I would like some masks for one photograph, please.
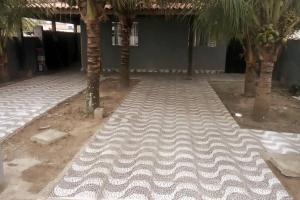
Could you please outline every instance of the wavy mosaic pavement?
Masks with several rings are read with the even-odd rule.
[[[266,151],[273,153],[282,154],[300,154],[300,134],[288,133],[278,132],[268,131],[256,130],[246,129],[242,129],[241,128],[240,133],[252,134],[259,141]]]
[[[0,142],[6,139],[10,136],[17,130],[23,127],[34,119],[63,101],[77,94],[85,89],[86,85],[86,80],[84,75],[77,72],[67,72],[63,73],[59,73],[45,76],[41,76],[30,79],[6,86],[0,88]]]
[[[94,200],[128,199],[133,200],[154,199],[161,200],[185,199],[206,200],[225,199],[250,200],[291,199],[283,187],[265,163],[260,154],[265,148],[257,131],[247,131],[241,130],[210,86],[206,80],[199,80],[187,81],[174,77],[166,77],[146,78],[134,89],[105,125],[79,155],[71,166],[66,174],[55,187],[51,193],[51,199]],[[268,145],[267,140],[264,145]]]

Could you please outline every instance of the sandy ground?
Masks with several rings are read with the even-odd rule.
[[[101,105],[104,109],[105,118],[102,120],[98,120],[87,117],[84,111],[85,100],[85,96],[84,92],[64,102],[27,126],[7,141],[2,145],[3,149],[4,165],[7,185],[0,194],[0,199],[11,200],[15,200],[36,199],[40,197],[39,192],[43,190],[49,182],[53,181],[61,172],[72,159],[75,155],[96,131],[118,106],[124,98],[138,81],[133,79],[131,86],[128,90],[123,90],[119,89],[119,83],[117,79],[110,78],[103,81],[100,88],[101,94]],[[69,133],[68,137],[50,145],[43,146],[30,141],[31,136],[40,132],[41,127],[49,127]]]
[[[253,98],[247,98],[242,96],[243,88],[243,81],[215,81],[210,83],[217,93],[220,98],[237,122],[242,128],[269,130],[281,132],[285,132],[300,133],[300,101],[295,99],[291,97],[286,88],[282,87],[275,83],[273,90],[273,99],[271,108],[269,114],[264,121],[260,122],[253,121],[251,117],[254,100]],[[290,178],[283,175],[270,163],[268,161],[267,163],[273,172],[281,182],[287,190],[296,200],[300,200],[300,178]],[[242,114],[242,117],[236,117],[234,113],[238,113]]]
[[[251,118],[254,101],[254,98],[247,98],[242,96],[243,88],[243,82],[239,81],[220,81],[216,82],[209,82],[216,91],[222,101],[229,110],[235,119],[242,128],[246,128],[266,130],[271,130],[281,132],[300,133],[300,101],[294,98],[289,94],[287,89],[276,84],[273,90],[272,99],[273,97],[271,108],[269,114],[263,122],[256,122]],[[244,116],[240,117],[236,117],[233,113],[240,113]]]

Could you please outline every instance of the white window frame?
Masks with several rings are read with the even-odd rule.
[[[122,46],[122,42],[121,27],[121,23],[119,22],[112,22],[112,45],[115,46]],[[138,26],[138,22],[133,22],[130,36],[130,46],[138,46],[139,44]]]

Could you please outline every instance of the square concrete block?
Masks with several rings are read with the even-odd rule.
[[[43,131],[31,137],[31,141],[36,142],[43,145],[48,145],[53,143],[59,140],[68,136],[68,133],[60,131],[53,129],[49,129],[44,131]]]
[[[294,154],[280,154],[268,153],[264,156],[284,175],[290,177],[299,178],[300,176],[300,155]]]
[[[3,162],[2,154],[1,143],[0,146],[0,192],[2,187],[3,189],[5,181],[4,177],[4,173]]]
[[[99,120],[103,119],[104,113],[104,109],[102,108],[96,108],[94,111],[94,117],[95,119],[99,119]]]

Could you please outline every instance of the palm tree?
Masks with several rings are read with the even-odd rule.
[[[87,52],[88,61],[87,66],[87,89],[86,106],[88,114],[92,114],[95,108],[99,107],[100,104],[99,99],[99,87],[101,62],[100,57],[100,26],[99,22],[103,19],[105,12],[104,8],[106,1],[104,0],[56,0],[73,6],[77,4],[80,10],[81,17],[85,22],[87,29],[87,35],[88,39]],[[55,1],[45,0],[1,0],[0,3],[0,71],[0,79],[7,78],[6,49],[7,42],[11,37],[15,36],[17,31],[20,30],[20,23],[22,17],[39,16],[41,10],[47,12],[42,12],[52,14],[55,10]]]
[[[139,0],[111,0],[112,7],[115,13],[118,17],[121,25],[121,35],[122,41],[121,46],[122,44],[121,51],[121,56],[120,77],[120,86],[125,88],[129,87],[130,81],[130,69],[129,71],[130,65],[130,36],[133,22],[132,22],[138,10],[144,5],[145,1]]]
[[[101,67],[100,40],[100,23],[105,16],[105,7],[106,1],[88,0],[77,0],[77,4],[79,8],[81,17],[86,25],[87,35],[87,79],[86,102],[86,109],[88,114],[93,114],[94,110],[99,107],[100,103],[99,90],[100,75]]]
[[[86,71],[87,75],[86,103],[86,110],[87,114],[93,114],[95,109],[100,106],[100,93],[99,89],[100,83],[101,61],[100,43],[101,33],[100,24],[105,18],[105,6],[108,1],[106,0],[58,0],[58,1],[66,3],[71,6],[78,6],[80,13],[81,18],[86,25],[87,37],[87,67]]]
[[[261,70],[256,92],[253,114],[254,119],[261,120],[267,113],[270,105],[271,99],[272,73],[280,51],[287,37],[295,31],[295,27],[299,24],[300,20],[300,1],[298,0],[232,0],[196,0],[193,1],[197,16],[196,24],[198,27],[204,25],[209,32],[220,36],[235,37],[240,38],[243,43],[245,48],[247,68],[245,79],[245,94],[250,96],[254,93],[255,77],[255,71],[257,60],[259,60],[261,64],[260,68]]]
[[[236,1],[234,0],[196,0],[192,1],[195,15],[196,13],[196,18],[194,28],[199,29],[207,34],[214,35],[217,39],[228,40],[235,38],[241,41],[244,48],[245,59],[246,63],[246,69],[245,80],[244,95],[248,97],[254,97],[255,93],[256,74],[255,70],[257,61],[257,58],[255,52],[255,46],[254,42],[255,38],[255,27],[252,26],[253,22],[251,16],[251,4],[248,4],[247,0]]]
[[[244,39],[246,40],[244,43],[244,52],[245,56],[246,68],[244,84],[244,96],[249,97],[255,97],[256,87],[257,71],[256,73],[257,65],[257,56],[255,52],[255,45],[251,36],[248,36]]]
[[[259,59],[261,63],[260,75],[258,85],[256,91],[256,95],[253,114],[255,120],[260,120],[264,118],[269,109],[271,102],[272,74],[273,74],[274,66],[277,60],[283,46],[286,42],[288,37],[294,32],[296,27],[300,24],[300,0],[270,0],[268,1],[260,1],[260,9],[256,12],[254,16],[257,20],[257,26],[260,27],[257,35],[256,36],[256,43]]]

